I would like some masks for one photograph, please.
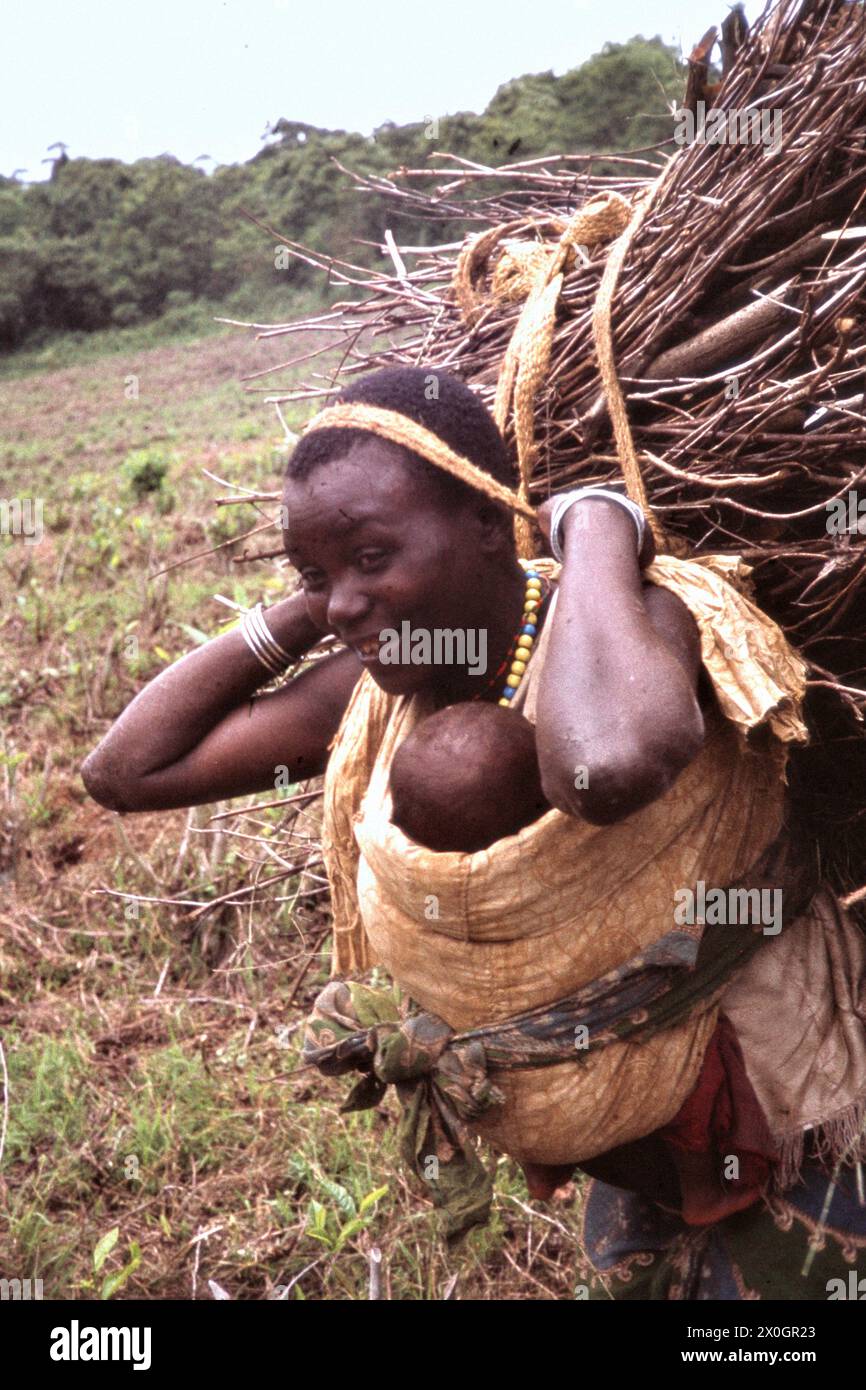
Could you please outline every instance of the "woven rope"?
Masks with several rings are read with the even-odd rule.
[[[555,325],[555,311],[564,276],[560,273],[528,303],[519,352],[514,389],[514,414],[520,480],[518,494],[528,502],[530,481],[533,474],[537,452],[535,443],[534,408],[536,395],[548,369]],[[515,534],[519,553],[532,557],[532,533],[522,517],[515,519]]]
[[[527,499],[536,457],[534,438],[534,409],[536,393],[548,370],[554,334],[556,308],[572,246],[596,244],[613,236],[618,237],[608,256],[593,308],[592,326],[599,367],[627,493],[646,512],[658,549],[670,548],[662,527],[651,510],[639,465],[614,357],[611,318],[612,303],[620,271],[629,249],[673,163],[672,157],[652,185],[637,195],[631,204],[612,190],[593,199],[572,217],[552,252],[544,247],[544,259],[538,256],[536,245],[518,252],[516,246],[507,247],[494,274],[492,289],[514,297],[519,287],[526,287],[529,294],[501,364],[494,404],[494,418],[503,434],[512,402],[520,477],[519,494]],[[515,524],[518,536],[528,535],[519,519]]]
[[[653,202],[674,164],[673,155],[652,185],[637,196],[633,214],[627,226],[610,251],[595,300],[592,323],[600,374],[603,382],[619,460],[629,497],[641,506],[647,516],[659,549],[669,547],[660,524],[650,508],[635,448],[624,397],[617,373],[613,347],[611,316],[612,303],[619,275],[627,253]]]
[[[481,491],[494,500],[504,504],[529,520],[535,519],[535,510],[524,497],[503,485],[451,448],[437,435],[409,417],[398,412],[361,403],[344,403],[327,408],[314,417],[306,426],[304,433],[327,428],[345,428],[365,430],[415,452],[465,483]]]
[[[502,362],[498,379],[493,412],[499,431],[505,432],[509,409],[512,405],[520,481],[519,494],[527,499],[536,459],[534,420],[535,398],[549,367],[555,324],[556,308],[573,248],[578,245],[593,246],[623,231],[633,215],[630,203],[612,190],[589,201],[561,229],[558,243],[551,247],[532,242],[507,245],[494,273],[490,291],[513,298],[522,287],[529,293]],[[532,544],[530,531],[518,518],[514,526],[521,553],[532,554],[524,548]]]
[[[546,282],[551,259],[557,248],[540,242],[509,241],[504,243],[503,251],[494,268],[490,285],[490,293],[493,300],[516,302],[523,300],[535,289],[539,282]]]
[[[451,283],[464,321],[469,326],[474,325],[483,310],[491,301],[491,296],[478,288],[478,282],[495,248],[507,238],[518,232],[539,232],[549,228],[558,238],[567,226],[561,219],[550,219],[540,222],[522,220],[499,224],[466,241],[458,255]],[[505,292],[508,277],[506,265],[503,269],[502,292],[493,296],[494,301],[512,298],[511,291]],[[550,252],[542,241],[510,243]],[[515,272],[520,279],[520,267],[514,266]]]
[[[575,245],[592,246],[620,233],[627,224],[631,211],[629,202],[614,191],[607,191],[594,197],[568,220],[552,218],[542,222],[514,221],[497,225],[467,241],[459,253],[452,279],[452,286],[464,320],[470,327],[476,322],[481,311],[491,302],[516,301],[524,298],[536,288],[541,288],[572,261]],[[502,250],[492,274],[489,293],[481,292],[478,282],[493,252],[502,243]],[[514,232],[542,232],[546,229],[559,239],[555,242],[514,240]]]

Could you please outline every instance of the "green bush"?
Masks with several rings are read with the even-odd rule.
[[[122,478],[138,502],[142,501],[150,494],[163,492],[165,480],[170,468],[170,459],[164,452],[156,448],[148,448],[131,452],[121,466]]]

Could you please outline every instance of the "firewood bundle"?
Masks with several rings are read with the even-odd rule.
[[[752,566],[755,596],[809,663],[812,745],[793,761],[796,800],[819,836],[829,877],[847,890],[866,882],[866,323],[866,10],[860,0],[778,0],[749,33],[739,9],[722,26],[722,82],[710,86],[713,30],[692,53],[687,90],[665,146],[603,160],[612,173],[598,173],[599,156],[563,154],[492,168],[438,155],[434,167],[401,170],[390,178],[353,173],[359,193],[390,201],[396,214],[466,230],[463,240],[403,248],[387,232],[383,268],[372,270],[293,249],[352,291],[326,315],[266,329],[268,336],[314,331],[324,350],[342,349],[341,370],[272,399],[310,399],[320,406],[353,375],[398,363],[454,372],[480,391],[518,455],[532,503],[577,483],[623,481],[643,489],[662,542],[682,554],[739,554]],[[542,371],[520,373],[528,344],[546,332]]]

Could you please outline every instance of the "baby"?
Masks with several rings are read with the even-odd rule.
[[[533,725],[515,711],[488,703],[461,702],[447,707],[424,719],[400,746],[391,764],[392,821],[413,841],[435,851],[474,852],[515,833],[551,809],[542,792]]]

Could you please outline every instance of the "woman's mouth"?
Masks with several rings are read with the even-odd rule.
[[[377,659],[379,654],[380,646],[380,642],[378,637],[371,637],[354,644],[354,648],[356,652],[362,660],[369,661]]]

